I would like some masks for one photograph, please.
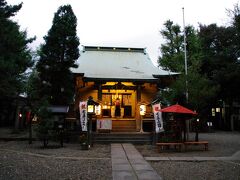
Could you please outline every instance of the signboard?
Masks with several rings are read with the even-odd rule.
[[[106,119],[104,120],[97,120],[97,129],[104,130],[112,130],[112,120],[108,120]]]
[[[156,104],[152,106],[153,108],[154,117],[155,123],[155,127],[156,133],[158,133],[164,131],[163,127],[162,112],[160,112],[161,107],[160,104]]]
[[[87,101],[84,101],[79,103],[80,117],[80,121],[82,129],[82,131],[87,131]]]

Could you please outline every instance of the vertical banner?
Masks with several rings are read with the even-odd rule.
[[[161,107],[160,104],[156,104],[152,106],[153,108],[154,117],[155,123],[155,127],[156,133],[158,133],[164,131],[163,127],[162,112],[160,112]]]
[[[80,115],[80,119],[82,130],[83,131],[87,131],[87,101],[82,101],[84,102],[80,102],[79,105]]]

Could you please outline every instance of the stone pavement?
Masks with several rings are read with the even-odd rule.
[[[162,179],[157,173],[143,157],[136,149],[132,144],[111,144],[111,148],[112,168],[112,174],[113,180],[160,180]]]
[[[199,161],[197,162],[204,161],[240,161],[240,151],[235,152],[232,156],[216,157],[200,157],[196,156],[192,157],[145,157],[145,160],[150,161]]]
[[[240,161],[240,151],[238,151],[231,156],[221,157],[196,157],[198,156],[190,157],[147,157],[143,158],[143,156],[137,151],[135,147],[131,144],[125,143],[127,144],[111,144],[111,148],[112,170],[112,174],[113,180],[141,180],[157,180],[162,179],[147,161],[187,161],[191,162],[210,161]]]

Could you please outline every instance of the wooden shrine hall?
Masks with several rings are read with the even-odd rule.
[[[166,87],[176,73],[171,73],[154,66],[147,53],[145,48],[106,47],[84,46],[78,61],[78,68],[72,70],[75,76],[76,93],[75,98],[74,111],[78,112],[79,102],[87,100],[89,96],[92,96],[94,100],[100,104],[97,110],[96,117],[100,122],[111,121],[111,131],[115,131],[119,132],[124,131],[137,132],[142,130],[142,124],[148,124],[153,125],[153,120],[151,103],[156,97],[157,92],[162,88]],[[140,115],[140,106],[142,105],[146,106],[146,114],[143,116]],[[76,121],[79,120],[79,115],[75,113],[73,117],[66,120]],[[101,129],[101,127],[97,127],[97,129]]]

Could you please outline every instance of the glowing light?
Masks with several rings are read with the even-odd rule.
[[[142,115],[142,116],[146,114],[146,105],[140,105],[140,115]]]

